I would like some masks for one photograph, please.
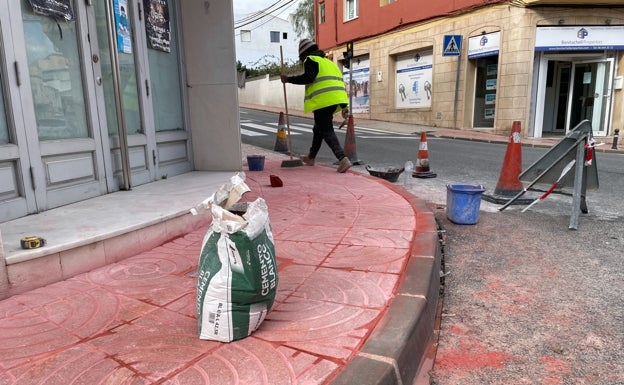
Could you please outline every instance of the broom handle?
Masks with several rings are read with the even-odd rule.
[[[288,105],[287,100],[286,83],[282,83],[283,87],[284,100],[285,108],[285,113],[286,121],[288,136],[288,144],[290,156],[291,161],[293,159],[291,139],[291,133],[289,121]],[[281,74],[284,74],[284,70],[283,51],[282,45],[280,45],[280,56],[281,70]]]

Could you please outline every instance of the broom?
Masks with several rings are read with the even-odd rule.
[[[294,159],[293,156],[292,146],[291,139],[291,133],[289,121],[289,117],[287,99],[286,84],[282,82],[283,88],[284,99],[285,109],[285,116],[286,120],[287,130],[288,147],[290,156],[290,160],[285,160],[281,162],[281,167],[296,167],[303,166],[303,162],[299,159]],[[283,50],[281,44],[280,47],[281,73],[284,74]]]

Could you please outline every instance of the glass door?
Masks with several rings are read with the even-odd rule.
[[[606,136],[609,126],[609,116],[611,104],[611,86],[613,75],[613,59],[603,59],[601,60],[581,61],[573,62],[572,81],[572,90],[568,104],[568,122],[567,130],[574,128],[577,124],[586,119],[590,121],[595,136]]]
[[[75,2],[71,8],[60,13],[50,13],[48,8],[34,10],[29,0],[9,1],[7,11],[13,43],[15,84],[13,88],[18,96],[20,107],[13,104],[12,111],[21,111],[23,122],[19,123],[14,119],[15,127],[13,131],[20,150],[19,163],[28,163],[28,170],[21,175],[26,197],[30,188],[34,191],[34,199],[29,201],[29,212],[38,212],[100,195],[106,191],[103,167],[101,145],[93,130],[93,122],[88,111],[88,95],[84,82],[88,77],[84,70],[83,46],[88,38],[86,34],[81,33],[81,13]]]
[[[98,36],[91,43],[93,73],[96,85],[102,132],[107,134],[102,143],[108,143],[108,157],[110,161],[106,171],[111,174],[113,183],[109,183],[109,191],[130,189],[131,187],[155,180],[155,142],[152,130],[146,130],[143,118],[143,109],[145,102],[142,92],[147,89],[144,73],[139,70],[137,49],[136,38],[136,27],[139,23],[138,12],[132,11],[142,4],[128,0],[108,0],[106,1],[95,1],[88,8],[89,29],[92,36]]]
[[[30,164],[28,158],[28,151],[22,118],[18,81],[16,77],[14,63],[16,62],[11,27],[10,23],[12,12],[17,13],[19,4],[11,4],[15,9],[11,10],[10,6],[11,0],[0,0],[0,223],[23,216],[36,211],[34,191],[30,177]]]
[[[146,67],[149,72],[150,85],[149,100],[146,104],[146,120],[150,119],[147,127],[154,127],[156,137],[157,155],[157,177],[165,177],[192,171],[190,136],[184,107],[186,101],[184,72],[179,68],[182,62],[181,43],[179,31],[178,8],[180,2],[171,0],[147,0],[143,2],[145,15],[143,32],[139,36],[143,39],[139,45],[144,48],[143,62],[149,63]]]

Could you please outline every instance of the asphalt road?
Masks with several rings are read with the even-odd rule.
[[[447,185],[455,183],[483,184],[491,190],[495,187],[501,164],[488,159],[492,157],[504,158],[505,146],[484,143],[471,145],[461,140],[429,139],[430,166],[439,176],[429,179],[412,178],[403,174],[396,183],[430,204],[444,235],[443,306],[436,357],[429,375],[429,383],[439,385],[529,384],[550,385],[620,385],[624,384],[624,208],[620,195],[624,188],[624,160],[621,155],[607,156],[597,155],[600,189],[587,195],[589,213],[580,215],[578,230],[570,230],[571,196],[554,194],[522,214],[522,206],[513,205],[501,212],[498,205],[481,200],[477,225],[456,225],[449,221],[446,208]],[[358,144],[358,155],[371,163],[371,152],[361,140]],[[523,164],[531,164],[541,153],[523,150]],[[398,162],[406,157],[406,153],[400,153],[389,162]],[[367,173],[363,165],[353,167],[353,171]],[[388,158],[377,158],[377,163],[387,162]],[[540,193],[531,193],[527,197],[536,198]],[[393,154],[401,151],[395,143]],[[385,148],[378,142],[376,148]],[[331,155],[325,161],[331,163]]]

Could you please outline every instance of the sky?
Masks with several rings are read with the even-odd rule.
[[[280,6],[290,2],[290,0],[233,0],[234,14],[234,18],[235,22],[245,16],[262,10],[275,4],[275,6],[271,8],[274,9],[280,7]],[[297,7],[298,0],[295,0],[271,14],[284,18],[290,13],[294,13]]]

